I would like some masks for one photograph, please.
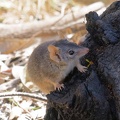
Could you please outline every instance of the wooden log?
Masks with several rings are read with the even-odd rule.
[[[57,92],[57,91],[52,93],[47,96],[48,100],[48,106],[47,113],[45,117],[45,120],[52,120],[50,119],[57,120],[73,120],[71,119],[78,120],[120,120],[120,64],[120,30],[120,1],[116,1],[100,16],[98,16],[96,12],[91,12],[86,15],[87,22],[86,27],[89,33],[86,37],[86,38],[85,42],[81,45],[88,47],[91,51],[84,57],[86,58],[81,60],[83,64],[84,65],[88,65],[89,61],[91,61],[95,64],[89,67],[87,72],[83,74],[82,74],[76,70],[74,70],[66,79],[70,81],[65,81],[65,88],[61,92]]]

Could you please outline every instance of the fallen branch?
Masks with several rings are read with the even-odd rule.
[[[9,40],[12,39],[18,39],[29,38],[33,37],[36,33],[43,34],[47,33],[51,33],[52,30],[52,33],[56,33],[56,31],[61,30],[65,28],[70,26],[71,25],[75,25],[77,23],[83,22],[84,20],[84,15],[90,11],[97,11],[104,7],[104,4],[102,2],[98,2],[96,3],[95,3],[86,7],[81,8],[77,11],[73,12],[63,16],[55,17],[54,17],[50,19],[39,21],[20,24],[0,24],[0,41],[4,40],[9,38]],[[76,21],[79,20],[79,22]]]
[[[23,96],[32,98],[40,100],[44,102],[47,102],[47,99],[43,98],[42,97],[42,96],[32,93],[18,92],[3,92],[5,93],[0,93],[0,98],[4,98],[14,96]]]

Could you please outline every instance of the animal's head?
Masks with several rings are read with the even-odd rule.
[[[83,56],[89,52],[89,49],[81,46],[78,46],[77,44],[70,42],[66,40],[59,40],[61,41],[57,41],[53,44],[48,46],[48,50],[50,54],[50,59],[51,59],[55,62],[59,64],[61,63],[65,63],[66,64],[70,61],[72,61],[77,58],[79,58]]]

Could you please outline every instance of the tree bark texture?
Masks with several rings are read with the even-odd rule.
[[[85,42],[81,45],[88,47],[90,51],[85,57],[81,59],[83,65],[89,66],[87,73],[81,73],[75,68],[67,77],[64,82],[65,86],[65,87],[61,92],[57,91],[50,93],[52,94],[47,95],[48,100],[47,111],[45,118],[45,120],[120,120],[120,23],[120,1],[117,1],[110,5],[104,13],[100,16],[95,12],[91,12],[87,14],[86,15],[87,25],[86,23],[86,28],[88,32]],[[88,61],[92,61],[93,63],[90,67]]]

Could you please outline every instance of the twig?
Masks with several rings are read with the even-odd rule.
[[[4,98],[14,96],[23,96],[32,98],[40,100],[44,102],[47,102],[47,99],[43,98],[42,97],[42,96],[34,94],[35,93],[31,93],[21,92],[3,92],[5,93],[0,93],[0,98]]]

